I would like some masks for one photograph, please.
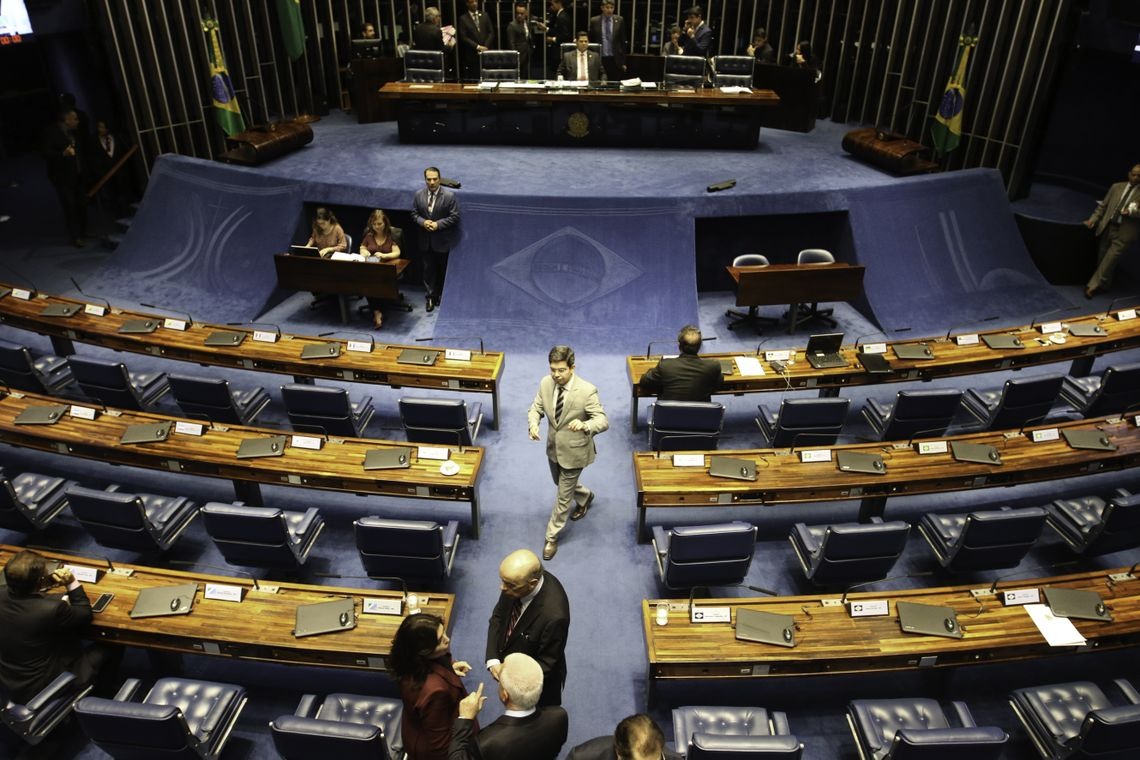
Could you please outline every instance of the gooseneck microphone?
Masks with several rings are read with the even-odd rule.
[[[1058,308],[1036,316],[1032,319],[1029,325],[1029,329],[1032,330],[1037,326],[1039,322],[1050,316],[1072,312],[1080,309],[1079,305],[1075,305],[1073,306]]]
[[[932,576],[933,572],[927,571],[894,576],[890,576],[874,580],[854,584],[846,588],[840,601],[840,605],[846,605],[849,593],[857,589],[884,582],[903,579]]]
[[[96,299],[103,302],[104,307],[109,311],[111,307],[110,301],[98,295],[89,294],[84,291],[74,277],[68,277],[78,293],[89,299]]]
[[[469,340],[478,340],[479,344],[479,352],[481,356],[485,355],[484,344],[483,338],[479,336],[432,336],[428,337],[415,338],[415,342],[427,342],[439,340],[450,340],[454,341]]]
[[[950,342],[954,342],[951,337],[953,335],[954,331],[962,327],[982,322],[990,322],[998,319],[999,315],[995,314],[976,321],[977,322],[970,322],[953,326],[949,329],[943,339],[944,340]]]
[[[170,564],[174,566],[188,567],[192,566],[226,571],[228,573],[238,573],[247,577],[251,580],[253,589],[260,590],[257,579],[252,573],[233,567],[226,567],[197,562],[192,560],[170,560]]]

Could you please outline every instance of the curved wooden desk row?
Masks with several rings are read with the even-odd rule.
[[[760,356],[765,375],[744,377],[735,365],[731,374],[726,374],[718,395],[740,394],[752,392],[821,389],[821,395],[836,395],[841,387],[897,382],[922,381],[1067,361],[1074,362],[1069,374],[1078,376],[1087,374],[1096,355],[1140,347],[1140,318],[1121,320],[1101,313],[1064,320],[1067,326],[1098,325],[1105,331],[1103,335],[1084,337],[1066,334],[1064,343],[1054,343],[1036,327],[1022,326],[989,331],[991,335],[1015,334],[1026,347],[1021,349],[992,349],[978,336],[974,342],[960,346],[956,341],[959,335],[948,339],[944,336],[888,342],[885,356],[893,371],[888,374],[869,374],[861,365],[854,345],[843,346],[841,353],[848,363],[846,367],[816,370],[804,358],[803,346],[795,350],[795,361],[784,374],[779,372]],[[631,420],[636,430],[639,397],[656,396],[656,391],[640,387],[640,377],[660,361],[661,355],[627,357],[627,368],[632,388]],[[911,346],[926,343],[934,357],[922,360],[899,359],[895,346]],[[742,352],[703,354],[709,359],[731,359]],[[1128,311],[1114,313],[1127,315]]]
[[[1140,644],[1140,579],[1123,570],[1097,571],[1047,578],[1002,581],[1000,589],[1027,589],[1053,586],[1093,591],[1101,596],[1114,621],[1104,622],[1070,619],[1088,643],[1082,646],[1050,647],[1022,606],[1004,606],[988,585],[902,590],[880,590],[849,594],[848,600],[889,600],[889,615],[851,618],[839,595],[718,599],[699,600],[699,606],[731,606],[733,623],[690,623],[687,600],[643,600],[642,613],[649,667],[649,689],[657,680],[688,679],[752,678],[898,671],[1024,660],[1097,649],[1123,648]],[[794,648],[737,640],[734,633],[736,613],[741,607],[794,616],[796,643]],[[957,639],[901,632],[896,601],[952,607],[955,611],[964,637]],[[657,604],[669,605],[668,622],[664,627],[655,623]]]
[[[1126,469],[1140,464],[1140,431],[1133,420],[1111,417],[1031,427],[1020,431],[986,431],[937,439],[997,447],[1001,464],[982,464],[955,460],[951,452],[922,454],[905,442],[867,443],[826,447],[802,447],[814,451],[830,451],[831,461],[802,462],[800,452],[784,449],[725,450],[693,453],[704,456],[703,466],[674,466],[671,453],[634,452],[639,539],[644,541],[646,510],[651,507],[741,506],[856,499],[863,499],[860,520],[881,515],[888,496],[923,494],[1062,479],[1102,471]],[[755,461],[757,480],[749,481],[710,476],[709,460],[713,455]],[[881,474],[839,471],[836,460],[840,451],[880,455],[885,467]],[[1110,451],[1070,448],[1061,432],[1065,430],[1102,431],[1116,448]],[[1057,431],[1056,440],[1033,442],[1033,430]]]
[[[363,600],[402,598],[401,591],[280,583],[259,583],[260,589],[253,589],[247,579],[114,563],[114,573],[104,570],[107,562],[40,549],[42,555],[72,565],[100,569],[98,582],[83,585],[92,602],[102,593],[116,594],[105,611],[94,615],[90,636],[132,646],[182,653],[203,654],[288,664],[383,670],[392,638],[402,619],[401,615],[362,614]],[[356,601],[357,626],[352,630],[300,638],[293,637],[296,606],[352,596]],[[171,586],[195,581],[199,587],[190,614],[132,620],[129,614],[141,590],[150,587]],[[451,594],[417,592],[418,606],[423,611],[441,616],[450,630],[455,599]],[[205,583],[245,586],[244,601],[232,602],[204,598]],[[22,547],[0,545],[0,565],[5,564]]]
[[[202,364],[293,375],[300,383],[312,377],[381,385],[492,394],[492,427],[497,430],[499,418],[499,385],[504,363],[504,353],[471,351],[469,360],[447,359],[442,349],[428,343],[411,346],[377,343],[369,353],[347,350],[349,340],[359,341],[364,334],[339,338],[283,334],[273,343],[252,340],[256,325],[233,326],[192,323],[184,330],[163,328],[164,316],[142,312],[130,312],[112,307],[103,317],[85,312],[86,301],[35,293],[28,301],[9,295],[0,299],[0,322],[50,336],[57,354],[73,354],[72,340],[113,349]],[[420,349],[427,345],[441,352],[434,366],[421,366],[396,362],[404,348]],[[304,346],[340,343],[340,355],[334,358],[300,359]],[[246,337],[238,346],[206,346],[204,340],[217,331],[240,333]],[[126,334],[117,331],[128,320],[152,320],[159,326],[152,333]],[[79,310],[70,317],[43,315],[44,308],[51,305],[79,305]],[[13,286],[0,283],[0,292]]]
[[[329,438],[319,451],[293,447],[287,443],[281,455],[247,459],[235,458],[241,443],[246,440],[289,435],[280,430],[245,426],[209,425],[159,414],[112,409],[99,412],[93,421],[65,415],[56,424],[15,424],[16,417],[30,407],[73,403],[65,399],[13,391],[0,399],[0,443],[80,457],[116,464],[233,480],[236,496],[252,504],[260,504],[259,483],[395,497],[470,502],[473,537],[478,537],[480,524],[476,485],[485,450],[477,447],[451,448],[450,458],[459,468],[457,475],[442,475],[439,461],[418,458],[416,444],[361,438]],[[184,423],[202,428],[202,435],[181,433],[173,426],[166,440],[141,444],[121,445],[120,438],[129,425],[161,422]],[[408,447],[412,448],[410,467],[367,471],[362,468],[367,451]]]

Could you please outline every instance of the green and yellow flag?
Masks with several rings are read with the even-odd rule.
[[[279,20],[286,53],[293,60],[300,58],[304,52],[305,37],[301,12],[300,0],[277,0]]]
[[[940,103],[934,124],[932,126],[932,140],[935,150],[939,155],[948,154],[957,148],[960,141],[962,130],[962,117],[966,93],[964,85],[970,51],[977,44],[978,38],[968,31],[959,38],[956,67],[948,82]]]
[[[245,125],[233,85],[228,73],[221,47],[219,28],[217,21],[211,18],[205,18],[203,22],[203,30],[206,36],[210,70],[210,87],[212,94],[212,103],[218,124],[229,137],[245,130]]]

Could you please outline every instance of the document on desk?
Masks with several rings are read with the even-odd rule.
[[[1079,632],[1069,618],[1055,616],[1046,604],[1030,604],[1023,607],[1039,630],[1050,646],[1077,646],[1087,644],[1086,640]]]
[[[763,376],[765,373],[760,361],[755,357],[751,356],[736,356],[734,358],[737,368],[742,376],[749,377]]]
[[[335,252],[330,255],[330,259],[336,261],[352,261],[361,262],[365,261],[365,257],[358,253]]]
[[[750,87],[738,86],[722,86],[718,88],[721,93],[726,94],[751,94],[752,91]]]

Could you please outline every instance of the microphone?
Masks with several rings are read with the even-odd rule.
[[[403,601],[408,601],[409,593],[406,581],[402,578],[397,576],[367,576],[347,575],[327,573],[314,573],[315,576],[323,578],[338,579],[371,580],[376,580],[393,582],[399,582],[403,596]]]
[[[789,454],[794,455],[796,451],[801,439],[822,438],[826,439],[834,437],[831,434],[812,431],[799,431],[793,438],[790,447]],[[821,444],[829,446],[837,444],[833,442]]]
[[[755,355],[760,357],[760,348],[769,341],[771,340],[772,336],[768,336],[770,337],[765,338],[758,343],[755,350]]]
[[[999,583],[1003,580],[1018,576],[1033,575],[1039,571],[1034,570],[1024,570],[1020,571],[1015,571],[997,576],[989,587],[986,593],[991,596],[996,594],[996,590]],[[1044,567],[1051,570],[1053,567],[1051,564]]]
[[[895,334],[912,331],[912,326],[907,326],[905,327],[899,327],[891,328],[889,331],[890,334]]]
[[[688,600],[688,606],[690,613],[690,621],[692,621],[692,616],[694,608],[694,601],[695,593],[698,588],[704,589],[707,592],[711,591],[711,586],[698,585],[691,588]],[[753,591],[771,596],[778,596],[777,592],[766,588],[742,584],[733,584]]]
[[[1080,308],[1078,305],[1068,307],[1058,308],[1037,316],[1032,319],[1028,329],[1032,330],[1037,326],[1040,321],[1049,316],[1076,311]]]
[[[69,277],[69,279],[75,288],[77,292],[84,296],[86,298],[93,298],[103,302],[105,308],[109,311],[111,310],[110,302],[106,299],[100,296],[88,294],[82,289],[74,277]]]
[[[26,283],[30,288],[31,295],[34,297],[38,290],[33,281],[28,277],[3,263],[0,263],[0,268],[13,275],[20,280]]]
[[[1044,420],[1049,415],[1050,411],[1048,410],[1040,415],[1028,419],[1024,422],[1013,436],[1007,436],[1002,448],[1004,449],[1010,439],[1019,437],[1023,435],[1026,428]]]
[[[329,331],[320,333],[316,337],[327,337],[335,335],[341,335],[349,338],[358,340],[362,343],[367,343],[368,347],[367,353],[371,351],[375,346],[374,339],[372,335],[365,333],[361,333],[342,331]],[[382,351],[386,346],[381,346]]]
[[[113,572],[115,568],[109,558],[105,556],[76,551],[69,551],[67,554],[84,558],[100,560],[106,563],[108,572]],[[56,548],[39,545],[28,544],[25,548],[43,552],[48,552],[55,553],[59,551]]]
[[[676,339],[671,338],[669,339],[662,339],[650,341],[647,345],[646,352],[644,358],[649,359],[651,355],[651,350],[654,345],[670,342],[674,342]]]
[[[481,356],[485,355],[484,344],[483,338],[479,336],[433,336],[431,337],[415,338],[415,342],[423,342],[439,340],[451,340],[455,341],[466,340],[479,340],[479,352]]]
[[[933,572],[927,571],[894,576],[890,576],[874,580],[854,584],[846,588],[840,601],[840,605],[846,605],[848,596],[852,590],[884,582],[903,579],[932,576]]]
[[[935,427],[917,431],[907,440],[906,448],[911,448],[917,438],[928,435],[935,434],[939,437],[944,436],[948,425],[946,425]]]
[[[1110,316],[1113,308],[1117,303],[1126,300],[1136,298],[1138,294],[1127,294],[1113,299],[1107,308],[1102,318],[1106,318]]]
[[[169,312],[184,318],[185,325],[188,327],[194,325],[193,320],[190,314],[176,310],[147,303],[140,302],[140,305],[149,308]]]
[[[667,441],[672,440],[697,438],[706,440],[711,436],[701,433],[673,433],[663,435],[659,437],[654,448],[655,455],[655,459],[661,459],[662,445]]]
[[[959,324],[952,327],[948,331],[946,335],[943,339],[948,342],[955,342],[951,340],[951,336],[956,329],[977,323],[975,322],[969,322],[967,323]],[[998,319],[999,315],[995,314],[976,321],[979,322],[990,322]]]
[[[187,567],[194,566],[226,571],[227,573],[234,572],[244,575],[250,578],[252,582],[253,589],[260,590],[257,578],[250,572],[227,566],[220,566],[188,560],[169,560],[169,564],[176,566]]]

